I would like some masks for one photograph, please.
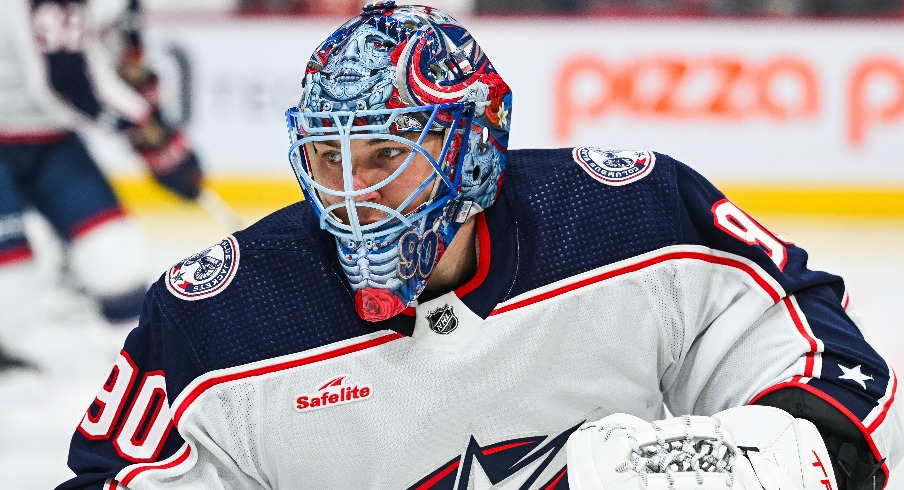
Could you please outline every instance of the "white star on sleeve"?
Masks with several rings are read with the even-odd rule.
[[[873,378],[862,373],[861,370],[862,365],[858,365],[852,368],[848,368],[840,364],[839,363],[839,367],[844,373],[838,378],[851,380],[857,382],[863,389],[867,389],[866,388],[865,380],[873,380]]]

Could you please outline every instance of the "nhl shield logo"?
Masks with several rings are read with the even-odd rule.
[[[238,245],[234,237],[228,236],[219,243],[197,254],[190,256],[168,270],[166,280],[169,291],[177,297],[187,300],[196,300],[216,295],[223,291],[233,279],[238,266],[239,258]]]
[[[444,305],[444,306],[433,311],[426,316],[431,329],[438,334],[449,334],[457,328],[459,322],[453,311],[452,307],[448,305]]]
[[[589,147],[578,147],[573,150],[573,159],[592,177],[598,181],[611,186],[621,186],[639,180],[649,174],[655,165],[655,156],[652,152],[644,151],[612,151]]]

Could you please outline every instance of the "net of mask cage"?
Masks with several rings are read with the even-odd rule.
[[[287,121],[292,141],[290,159],[307,198],[314,204],[324,227],[337,234],[356,240],[392,229],[410,227],[416,221],[456,197],[462,184],[470,185],[475,172],[462,172],[463,142],[473,134],[479,155],[482,131],[469,131],[476,103],[465,102],[430,106],[376,110],[330,111],[330,106],[319,112],[294,108],[287,110]]]

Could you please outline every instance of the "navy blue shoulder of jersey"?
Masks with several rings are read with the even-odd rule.
[[[806,269],[806,251],[777,238],[787,255],[785,263],[777,264],[760,243],[744,241],[720,228],[714,217],[715,206],[728,200],[718,189],[688,166],[666,155],[652,152],[612,152],[651,156],[650,169],[632,180],[615,185],[601,181],[579,163],[577,153],[582,149],[567,148],[544,150],[510,150],[500,200],[506,203],[498,209],[490,208],[489,213],[505,211],[517,224],[519,253],[518,269],[532,271],[517,277],[507,298],[607,265],[670,246],[702,246],[741,256],[754,261],[789,291],[813,284],[830,283],[840,298],[843,293],[843,285],[837,276]]]
[[[510,151],[501,196],[517,225],[519,236],[519,269],[532,271],[518,277],[509,297],[600,267],[678,242],[681,238],[675,224],[679,219],[674,167],[668,158],[657,155],[656,165],[648,175],[626,185],[612,186],[599,182],[582,169],[573,157],[573,148]]]
[[[316,218],[308,203],[300,202],[276,212],[234,236],[236,242],[237,268],[232,281],[218,294],[189,301],[172,293],[167,286],[168,276],[164,276],[153,286],[148,300],[160,310],[160,319],[170,331],[178,331],[178,338],[185,342],[199,374],[299,352],[373,332],[383,327],[361,320],[356,313],[350,289],[338,266],[333,238],[319,230]],[[172,397],[189,383],[192,379],[173,379],[168,375],[169,392]]]
[[[808,269],[808,254],[804,249],[773,233],[734,203],[705,178],[688,166],[661,154],[658,159],[670,163],[674,171],[678,200],[676,207],[679,213],[678,230],[682,243],[701,245],[743,257],[755,263],[780,284],[787,294],[814,286],[825,286],[830,288],[838,302],[842,301],[846,289],[841,277],[822,271]]]

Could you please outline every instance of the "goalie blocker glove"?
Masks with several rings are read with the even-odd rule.
[[[200,194],[202,183],[202,172],[199,161],[194,151],[190,149],[187,141],[182,132],[168,127],[162,120],[157,110],[149,122],[129,130],[129,135],[133,148],[139,153],[149,170],[160,185],[187,200],[196,200]]]
[[[755,404],[779,407],[793,416],[809,420],[815,424],[833,458],[832,463],[840,490],[867,490],[880,489],[885,486],[885,474],[881,469],[886,460],[878,461],[870,449],[869,444],[860,431],[849,418],[822,398],[802,389],[781,389],[768,394],[754,401]]]
[[[150,121],[138,124],[129,131],[130,139],[134,148],[142,157],[155,179],[164,187],[187,200],[196,200],[200,194],[202,179],[202,173],[197,156],[190,148],[182,132],[169,126],[163,119],[160,108],[159,93],[159,79],[156,73],[147,66],[140,48],[136,47],[123,54],[117,70],[120,77],[146,100],[152,109]]]
[[[760,406],[745,406],[725,410],[711,417],[685,416],[651,422],[626,414],[613,414],[598,421],[584,424],[570,437],[566,446],[569,486],[575,490],[692,489],[783,490],[788,489],[817,490],[837,489],[828,451],[816,427],[807,420],[795,418],[779,408]]]
[[[117,68],[117,72],[120,77],[137,92],[155,109],[159,109],[160,105],[159,88],[159,78],[156,72],[149,67],[144,61],[143,52],[138,48],[133,48],[124,53]]]

